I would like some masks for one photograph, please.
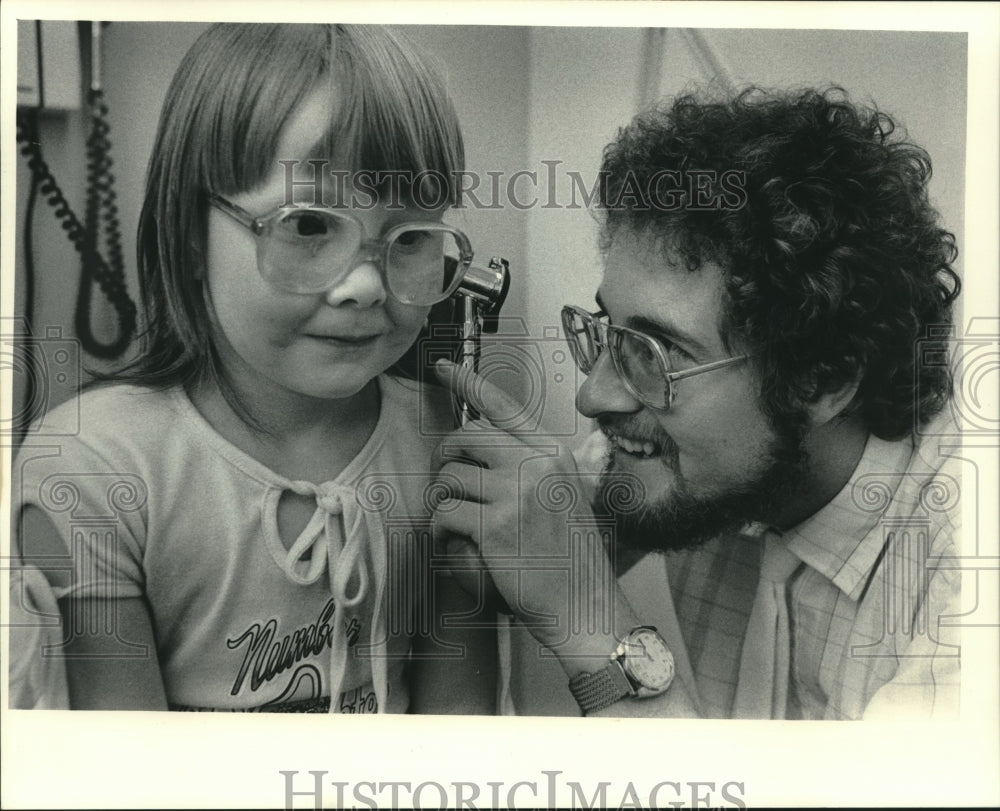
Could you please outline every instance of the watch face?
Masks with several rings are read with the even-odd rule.
[[[625,660],[625,667],[629,675],[647,689],[662,691],[669,687],[674,675],[674,665],[673,656],[661,638],[655,631],[642,629],[632,634]]]

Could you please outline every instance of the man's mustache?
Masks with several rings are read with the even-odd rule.
[[[651,424],[641,419],[634,417],[601,414],[596,419],[598,426],[605,434],[629,438],[641,442],[651,442],[658,447],[665,445],[674,445],[673,439],[657,424]]]

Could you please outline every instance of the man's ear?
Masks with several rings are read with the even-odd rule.
[[[854,379],[845,383],[837,390],[820,395],[817,399],[806,407],[810,417],[810,423],[813,428],[820,427],[832,421],[844,413],[853,401],[860,385],[863,374],[860,370]]]

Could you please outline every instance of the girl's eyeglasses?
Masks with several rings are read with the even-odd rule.
[[[364,249],[377,260],[388,292],[402,304],[429,306],[444,300],[457,289],[474,257],[470,242],[462,231],[442,223],[405,223],[394,226],[379,239],[367,241],[363,224],[350,213],[328,208],[279,208],[258,218],[219,195],[207,194],[209,203],[251,231],[256,236],[257,264],[262,277],[275,288],[287,292],[305,294],[321,293],[333,288],[347,275],[358,252]]]
[[[613,325],[601,320],[608,316],[602,311],[591,313],[572,305],[566,305],[562,310],[562,323],[571,352],[578,367],[583,373],[589,375],[602,352],[608,350],[617,373],[630,393],[645,405],[658,410],[667,410],[671,407],[676,391],[676,383],[682,379],[730,366],[746,360],[747,355],[729,358],[681,370],[673,370],[666,350],[658,340],[641,332],[629,328]]]

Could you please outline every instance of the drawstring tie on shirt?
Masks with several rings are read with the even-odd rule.
[[[370,636],[372,677],[379,713],[384,712],[388,696],[387,661],[384,650],[387,638],[386,620],[383,612],[387,540],[380,514],[360,508],[354,487],[330,482],[317,486],[307,482],[292,482],[290,488],[295,494],[315,497],[317,510],[284,556],[281,567],[291,582],[306,586],[317,582],[325,570],[329,572],[329,582],[336,607],[330,665],[330,711],[335,712],[348,665],[347,623],[342,611],[360,606],[369,594],[370,576],[364,554],[366,546],[370,550],[374,571],[378,574]],[[269,506],[275,511],[282,492],[277,491]],[[348,593],[353,581],[357,581],[353,593]]]

